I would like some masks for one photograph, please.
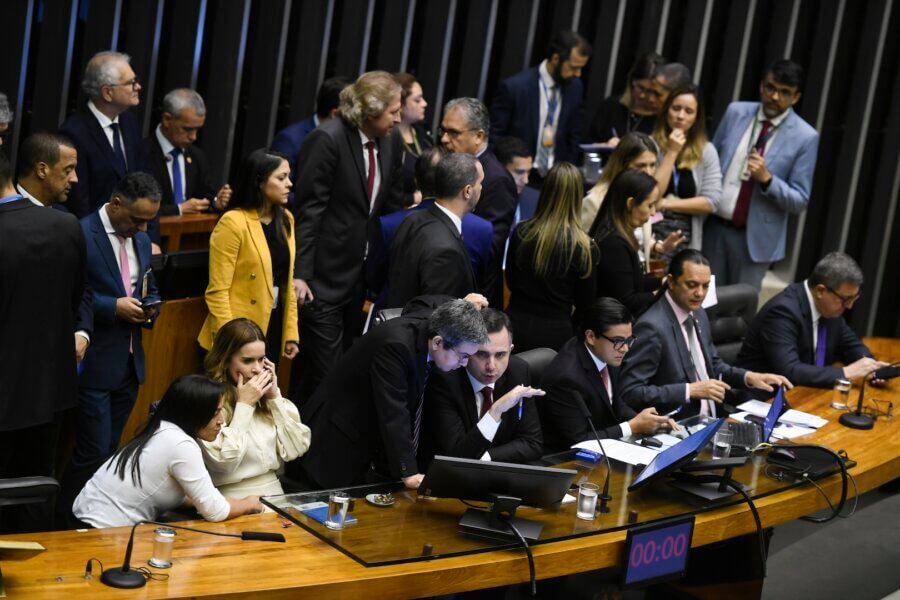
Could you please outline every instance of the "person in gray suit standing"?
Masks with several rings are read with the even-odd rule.
[[[803,68],[790,60],[779,60],[768,69],[760,85],[760,102],[734,102],[729,105],[712,141],[719,155],[723,179],[721,201],[714,215],[707,219],[704,228],[703,253],[710,258],[717,285],[747,283],[759,290],[769,265],[784,258],[789,214],[798,214],[805,210],[809,202],[820,134],[791,109],[801,98]]]
[[[702,306],[710,285],[711,277],[709,262],[698,250],[686,249],[676,254],[671,261],[662,296],[639,318],[634,327],[635,342],[623,361],[620,379],[621,394],[626,403],[638,411],[648,407],[656,407],[660,414],[677,412],[679,419],[699,413],[714,417],[723,415],[720,405],[731,388],[760,389],[771,393],[778,384],[793,388],[788,378],[776,374],[755,372],[729,365],[720,358],[711,338],[709,320]]]

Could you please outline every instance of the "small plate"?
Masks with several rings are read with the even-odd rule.
[[[365,496],[366,501],[375,506],[380,507],[388,507],[392,505],[396,502],[396,498],[391,494],[369,494]]]

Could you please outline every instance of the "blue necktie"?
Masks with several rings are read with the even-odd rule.
[[[124,151],[122,147],[120,136],[120,128],[118,123],[111,123],[109,126],[113,133],[113,147],[114,155],[122,173],[127,173],[127,162]]]
[[[170,153],[173,159],[172,174],[174,203],[179,206],[184,200],[184,195],[182,181],[181,168],[179,158],[181,154],[181,150],[178,148],[173,148]]]
[[[818,322],[816,352],[815,360],[816,360],[815,366],[820,367],[824,367],[826,363],[826,351],[827,339],[826,328],[824,319],[820,317]]]

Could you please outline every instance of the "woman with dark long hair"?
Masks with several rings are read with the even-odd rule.
[[[215,485],[222,493],[232,495],[279,495],[284,493],[277,474],[286,463],[304,454],[310,445],[310,429],[301,422],[297,407],[289,400],[283,398],[278,387],[274,364],[266,356],[266,338],[257,324],[248,318],[239,318],[226,323],[217,334],[212,348],[205,358],[204,367],[209,377],[225,386],[223,414],[226,423],[215,439],[201,442],[205,461]]]
[[[595,299],[595,288],[593,270],[598,258],[597,248],[579,225],[580,206],[583,195],[580,170],[568,163],[562,162],[553,166],[544,181],[534,217],[519,224],[511,237],[506,266],[506,276],[511,295],[507,312],[513,324],[517,352],[537,347],[549,347],[557,350],[574,335],[573,314],[584,311]]]
[[[173,381],[141,432],[102,465],[88,482],[73,503],[73,515],[82,522],[97,528],[132,525],[141,521],[156,520],[161,513],[188,504],[192,506],[207,520],[220,521],[263,510],[258,497],[250,496],[241,499],[225,498],[214,486],[205,466],[197,440],[213,441],[224,423],[222,415],[224,386],[201,375],[188,375]]]
[[[290,169],[287,158],[279,153],[262,148],[252,152],[241,165],[233,195],[226,212],[219,221],[210,237],[209,282],[205,296],[209,312],[198,338],[200,345],[208,351],[219,329],[234,318],[245,317],[254,321],[266,334],[267,355],[276,365],[280,357],[293,358],[299,350],[297,303],[293,283],[295,248],[293,217],[285,208],[291,188]]]
[[[603,204],[589,233],[600,249],[600,260],[596,270],[598,296],[615,298],[625,305],[636,317],[645,311],[655,298],[655,293],[660,287],[660,280],[654,276],[645,274],[641,266],[638,254],[638,243],[634,231],[648,221],[655,213],[659,198],[657,183],[653,177],[641,171],[625,170],[613,180]]]
[[[393,73],[393,77],[401,87],[401,120],[397,127],[400,133],[403,147],[402,157],[404,186],[404,192],[409,195],[415,205],[423,199],[417,188],[415,178],[415,165],[423,151],[434,146],[434,142],[431,133],[425,126],[426,109],[428,104],[424,97],[423,88],[415,76],[404,72]]]

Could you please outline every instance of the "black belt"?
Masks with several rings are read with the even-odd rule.
[[[744,231],[746,228],[746,226],[739,226],[735,225],[733,221],[729,219],[725,219],[714,214],[709,217],[711,217],[724,226],[731,229],[738,231]]]

